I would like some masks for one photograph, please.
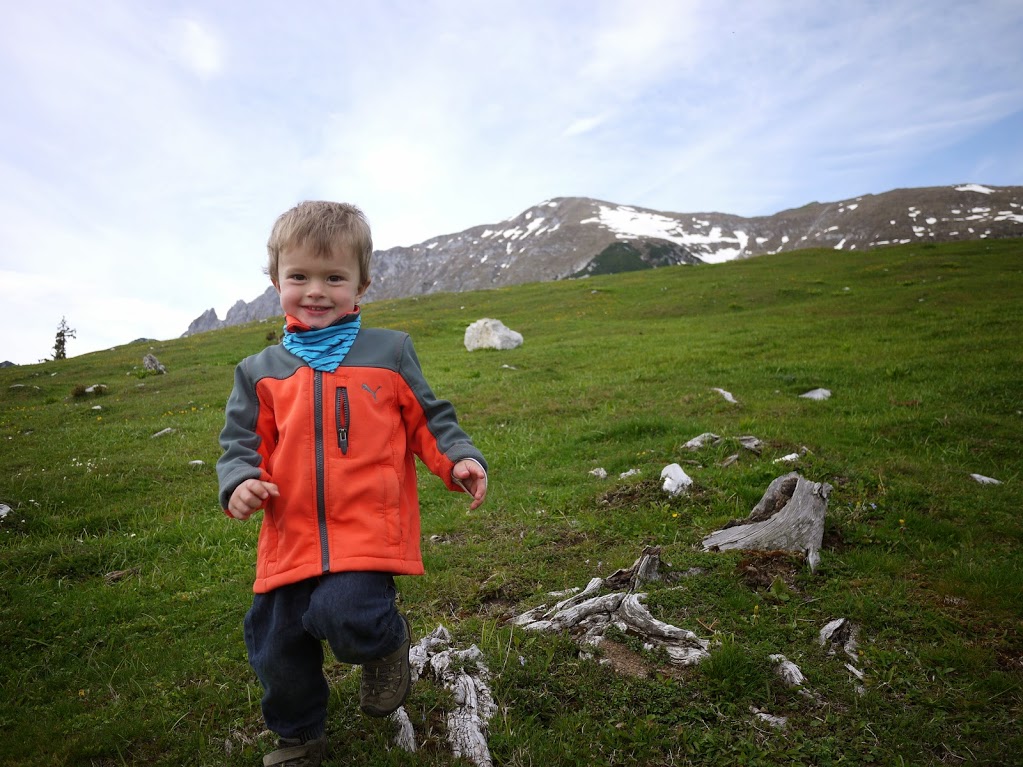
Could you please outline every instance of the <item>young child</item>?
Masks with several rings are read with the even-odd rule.
[[[324,639],[340,662],[362,665],[360,707],[371,716],[387,716],[403,704],[409,688],[410,626],[396,608],[394,576],[423,574],[415,455],[452,490],[465,490],[471,497],[471,510],[481,505],[487,492],[486,460],[458,424],[452,404],[435,397],[425,379],[408,334],[361,327],[360,302],[370,284],[371,232],[363,213],[353,205],[307,201],[278,217],[268,242],[268,272],[286,316],[284,341],[242,361],[237,367],[220,442],[224,452],[217,464],[220,502],[227,515],[243,521],[262,508],[253,604],[245,619],[244,634],[250,662],[265,690],[261,706],[267,727],[280,737],[280,747],[264,758],[264,765],[319,765],[326,751],[325,722],[329,689],[322,671]]]

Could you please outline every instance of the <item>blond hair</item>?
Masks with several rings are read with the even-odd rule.
[[[370,279],[370,265],[373,247],[370,226],[364,213],[356,206],[346,203],[322,201],[305,201],[279,216],[274,225],[267,243],[268,261],[266,272],[275,284],[279,281],[278,270],[280,254],[286,249],[308,244],[313,248],[318,256],[330,257],[338,246],[352,249],[358,261],[360,270],[360,285],[366,285]]]

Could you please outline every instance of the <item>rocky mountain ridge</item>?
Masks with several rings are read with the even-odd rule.
[[[1023,186],[993,187],[966,183],[957,186],[902,189],[830,203],[815,202],[768,216],[750,218],[720,213],[669,213],[586,198],[553,198],[500,223],[476,226],[461,232],[435,237],[415,245],[374,252],[372,282],[366,302],[440,292],[457,292],[679,264],[715,263],[812,247],[855,250],[898,244],[1023,236]],[[211,308],[191,322],[186,335],[275,316],[281,313],[276,291],[271,287],[252,301],[237,300],[222,321]]]

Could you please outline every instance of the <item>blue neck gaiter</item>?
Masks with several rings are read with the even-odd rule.
[[[341,363],[352,346],[361,326],[361,312],[357,311],[347,315],[328,327],[320,329],[312,329],[288,316],[283,341],[283,345],[288,351],[304,360],[315,370],[326,372],[334,372]]]

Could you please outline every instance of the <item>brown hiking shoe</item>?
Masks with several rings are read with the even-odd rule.
[[[405,626],[406,637],[402,644],[393,652],[377,660],[363,663],[360,690],[360,707],[366,714],[376,717],[386,717],[403,705],[410,689],[410,675],[409,654],[411,642],[411,628],[406,618],[401,616]]]
[[[280,748],[264,756],[263,761],[264,767],[320,767],[327,751],[327,743],[325,735],[319,738],[302,744],[281,738]]]

